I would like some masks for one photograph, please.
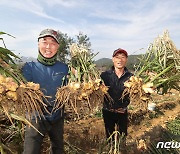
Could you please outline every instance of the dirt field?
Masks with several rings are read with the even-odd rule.
[[[142,153],[137,148],[139,140],[141,139],[145,140],[147,145],[152,142],[159,139],[167,121],[175,119],[180,113],[180,99],[178,91],[173,91],[172,93],[164,95],[156,95],[153,99],[157,104],[155,111],[145,111],[141,110],[132,114],[130,111],[129,118],[130,122],[129,123],[128,134],[127,141],[128,153]],[[102,145],[105,140],[105,134],[103,121],[101,117],[91,117],[86,119],[72,122],[65,122],[65,131],[64,138],[65,136],[66,147],[71,148],[67,150],[72,150],[79,151],[76,153],[82,153],[97,154],[99,149]]]
[[[166,131],[166,123],[171,120],[175,119],[178,116],[180,116],[180,97],[178,91],[172,91],[174,92],[164,95],[157,95],[153,96],[153,101],[157,104],[155,110],[155,111],[138,110],[135,112],[129,111],[129,121],[128,134],[126,142],[127,144],[126,148],[127,150],[127,154],[144,154],[150,145],[154,142],[162,140],[163,133]],[[84,119],[76,121],[69,121],[65,120],[64,132],[65,150],[67,154],[100,154],[99,150],[103,148],[106,140],[103,120],[100,113],[98,115]],[[46,137],[44,141],[43,148],[43,154],[49,153],[50,146],[49,143],[49,139]],[[139,141],[145,141],[145,145],[147,149],[139,148]],[[107,153],[107,151],[104,151],[103,154]]]

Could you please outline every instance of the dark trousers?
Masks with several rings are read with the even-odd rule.
[[[119,113],[113,112],[106,110],[102,109],[104,110],[102,110],[103,116],[105,127],[106,135],[108,139],[115,130],[115,126],[117,126],[117,130],[115,131],[119,131],[122,136],[123,133],[126,137],[127,135],[128,119],[128,115],[127,111],[124,113]]]
[[[51,144],[51,153],[54,154],[63,154],[64,152],[63,134],[64,132],[64,119],[62,118],[54,122],[50,122],[46,120],[40,120],[36,123],[34,120],[32,123],[43,135],[48,134],[50,138]],[[32,127],[26,126],[25,134],[24,149],[24,150],[23,154],[40,154],[41,152],[41,147],[43,140],[44,136],[43,136],[34,129]]]

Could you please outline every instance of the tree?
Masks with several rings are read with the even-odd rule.
[[[77,38],[77,44],[81,45],[86,46],[88,50],[91,50],[91,45],[90,38],[85,34],[84,36],[83,32],[78,32],[80,33],[76,36]]]
[[[90,57],[94,58],[98,53],[94,54],[92,48],[91,50],[91,45],[90,38],[85,34],[82,33],[84,32],[79,32],[79,34],[75,37],[77,37],[77,41],[76,41],[78,45],[82,46],[80,45],[82,45],[87,48],[88,52],[89,50]]]
[[[59,47],[57,55],[58,59],[59,60],[63,62],[66,62],[67,58],[68,57],[70,53],[69,52],[69,45],[72,44],[73,40],[73,39],[66,34],[62,34],[64,33],[60,34],[63,36],[60,38],[60,47]]]
[[[74,39],[70,37],[66,34],[61,33],[62,37],[60,39],[60,47],[59,47],[57,55],[58,59],[59,60],[63,62],[68,62],[68,57],[70,56],[69,45],[71,45],[73,43],[77,43],[78,45],[82,45],[86,47],[92,55],[94,53],[90,52],[92,51],[91,46],[90,38],[85,34],[85,35],[81,32],[79,32],[78,36],[77,34],[75,39]]]

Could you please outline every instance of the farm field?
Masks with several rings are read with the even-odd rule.
[[[100,73],[92,59],[95,55],[91,54],[89,50],[81,45],[73,44],[70,48],[71,54],[71,61],[69,64],[72,70],[68,78],[68,82],[66,86],[62,86],[57,89],[55,102],[53,110],[58,110],[65,105],[66,112],[64,127],[64,133],[65,153],[70,154],[118,154],[122,153],[135,154],[165,154],[173,154],[180,153],[179,149],[180,137],[180,87],[179,80],[180,62],[179,51],[170,39],[167,30],[162,37],[156,38],[153,44],[151,44],[146,53],[142,57],[139,64],[135,67],[134,76],[130,77],[128,81],[123,84],[125,88],[123,93],[122,98],[128,93],[131,100],[129,107],[129,120],[128,135],[126,139],[126,145],[122,143],[122,136],[118,137],[118,132],[114,135],[115,139],[113,143],[106,139],[103,120],[101,110],[104,98],[111,100],[108,89],[101,78]],[[34,114],[35,119],[43,117],[44,113],[42,109],[48,112],[43,100],[47,98],[40,88],[39,84],[31,82],[27,82],[22,75],[19,66],[15,63],[11,57],[19,58],[6,48],[1,48],[2,59],[0,65],[2,70],[0,77],[1,78],[0,107],[0,153],[17,154],[22,153],[23,149],[24,135],[25,125],[30,125],[36,129],[29,121]],[[50,153],[50,143],[49,138],[45,136],[42,147],[42,153]],[[154,103],[156,106],[154,110],[147,110],[147,103]],[[167,148],[163,147],[164,143],[172,144]],[[164,142],[158,149],[159,142]],[[177,147],[173,147],[175,142]],[[0,34],[7,34],[2,32]]]
[[[135,112],[129,111],[129,124],[127,141],[127,153],[130,154],[144,153],[148,153],[149,149],[152,145],[152,143],[156,144],[159,141],[165,140],[163,136],[169,132],[167,128],[167,123],[175,119],[180,116],[180,99],[178,91],[173,90],[172,92],[165,95],[159,95],[157,94],[153,96],[153,99],[157,104],[155,111],[146,111],[140,110]],[[99,148],[105,148],[103,145],[106,139],[105,138],[104,125],[103,120],[99,113],[98,115],[77,121],[66,121],[65,124],[64,136],[65,140],[65,148],[67,153],[84,153],[95,154],[100,153]],[[43,148],[44,153],[48,153],[49,141],[47,137],[44,144],[44,150]],[[141,141],[144,141],[145,147],[139,145]],[[175,128],[180,132],[180,127]],[[103,153],[109,153],[104,149]],[[179,126],[179,123],[176,125]],[[45,147],[46,144],[46,149]]]

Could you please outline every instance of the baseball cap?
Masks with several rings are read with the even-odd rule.
[[[59,44],[60,39],[61,35],[60,35],[59,31],[56,31],[52,29],[44,29],[44,30],[40,32],[38,39],[38,41],[41,37],[42,38],[46,36],[50,36],[54,38],[57,42]]]
[[[128,56],[127,50],[126,52],[124,49],[119,48],[117,49],[113,52],[113,57],[118,53],[124,53],[126,56],[127,58]]]

